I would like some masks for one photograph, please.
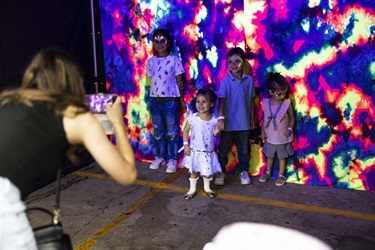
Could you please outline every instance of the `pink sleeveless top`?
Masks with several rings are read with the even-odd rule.
[[[289,116],[287,112],[289,107],[291,103],[290,99],[285,99],[281,106],[277,105],[278,106],[270,106],[269,98],[265,98],[262,100],[263,120],[263,124],[265,132],[267,136],[267,142],[274,144],[285,144],[293,141],[293,133],[289,137],[285,135],[289,126]],[[271,116],[271,110],[273,116]]]

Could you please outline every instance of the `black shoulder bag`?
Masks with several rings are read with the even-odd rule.
[[[55,208],[53,213],[49,210],[39,207],[29,208],[25,211],[30,211],[35,210],[40,211],[46,213],[51,216],[52,223],[44,226],[33,228],[34,235],[36,240],[37,246],[39,250],[72,250],[73,248],[69,234],[64,233],[61,222],[59,221],[60,211],[60,195],[61,173],[62,172],[61,167],[57,170],[56,193]]]

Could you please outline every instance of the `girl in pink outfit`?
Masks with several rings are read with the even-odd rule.
[[[281,186],[285,184],[286,180],[284,175],[286,166],[286,158],[294,154],[292,146],[293,136],[293,128],[295,124],[295,119],[292,105],[290,100],[287,96],[288,88],[288,84],[286,78],[279,73],[275,73],[269,72],[267,78],[266,83],[271,97],[262,99],[263,120],[261,136],[265,143],[262,150],[267,158],[267,170],[259,179],[260,182],[266,182],[271,176],[271,172],[275,156],[279,159],[279,174],[276,182],[276,186]]]

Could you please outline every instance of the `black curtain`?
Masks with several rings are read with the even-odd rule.
[[[94,16],[96,27],[95,38],[100,40],[96,42],[97,48],[97,58],[98,72],[96,76],[94,72],[93,50],[90,0],[0,0],[0,91],[6,88],[19,86],[23,72],[34,55],[43,48],[53,47],[58,48],[67,52],[74,56],[79,62],[84,72],[84,82],[87,93],[94,93],[96,89],[94,83],[98,81],[101,82],[99,92],[105,92],[103,80],[94,78],[104,76],[103,60],[101,43],[100,38],[100,18],[98,10],[98,0],[93,1],[96,12]]]
[[[30,60],[42,49],[52,47],[60,49],[67,52],[76,58],[79,62],[84,72],[84,82],[87,93],[105,92],[105,84],[102,76],[104,76],[104,65],[103,52],[101,38],[101,33],[99,9],[99,0],[93,0],[93,6],[94,12],[91,16],[91,0],[0,0],[0,91],[5,89],[19,86],[21,82],[23,73]],[[73,165],[68,159],[64,166],[63,173],[65,174],[92,163],[93,159],[87,151],[80,152],[80,161],[77,165]],[[96,46],[96,61],[94,64],[93,47],[92,24],[92,17],[94,17]],[[35,190],[49,183],[54,180],[45,180],[35,184],[34,189]],[[95,74],[94,66],[96,62],[97,68],[97,74]],[[95,87],[95,82],[98,82],[98,88]]]

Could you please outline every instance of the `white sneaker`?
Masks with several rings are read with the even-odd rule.
[[[216,175],[215,182],[214,181],[215,185],[221,186],[224,185],[225,179],[225,174],[223,173],[219,173]]]
[[[251,181],[250,179],[247,171],[243,171],[240,175],[241,184],[244,185],[248,185],[252,182]]]
[[[160,168],[162,166],[160,165],[165,165],[165,161],[164,158],[158,157],[156,157],[154,161],[152,163],[149,168],[152,169],[154,169],[155,170]]]
[[[173,159],[172,159],[168,161],[167,166],[166,173],[175,173],[177,169],[177,161]]]

